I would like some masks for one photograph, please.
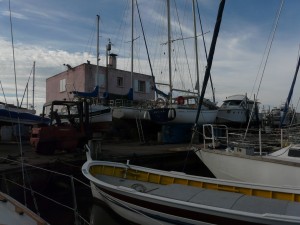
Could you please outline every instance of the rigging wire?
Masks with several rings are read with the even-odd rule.
[[[62,173],[55,171],[47,169],[41,167],[18,161],[18,160],[9,159],[4,157],[0,157],[1,160],[4,160],[9,162],[18,164],[22,164],[27,167],[31,167],[35,169],[43,171],[49,173],[62,176],[74,180],[88,188],[91,189],[91,186],[87,184],[75,177],[71,176],[67,174]],[[43,194],[32,189],[30,185],[30,188],[29,188],[12,180],[4,178],[1,179],[5,179],[3,180],[8,181],[18,186],[23,188],[25,193],[28,191],[30,192],[32,196],[37,195],[38,195],[50,201],[55,203],[72,211],[76,213],[76,211],[75,209],[71,207],[61,203]],[[77,216],[79,216],[85,223],[90,224],[80,215],[77,211]],[[24,156],[21,156],[21,160],[23,157]],[[37,214],[39,214],[38,211]]]
[[[188,73],[190,77],[191,82],[193,83],[193,80],[191,74],[190,66],[188,60],[186,47],[184,39],[182,30],[182,26],[179,18],[178,8],[176,2],[176,0],[174,0],[175,7],[177,19],[179,26],[181,38],[184,50],[184,52],[187,64],[188,69]],[[183,89],[184,87],[184,83],[181,76],[180,77],[182,85]],[[172,40],[173,43],[176,40]]]
[[[20,149],[21,163],[22,179],[23,183],[22,188],[23,186],[24,204],[26,206],[27,206],[26,189],[27,189],[25,179],[25,170],[24,161],[22,144],[21,129],[20,117],[18,116],[16,125],[17,123],[18,132],[17,132],[19,140],[18,143]],[[16,95],[17,105],[18,109],[20,107],[18,98],[17,83],[16,69],[15,58],[14,45],[13,32],[11,10],[10,0],[9,1],[9,5],[10,19],[11,37],[12,44],[13,58],[14,71],[15,85]],[[36,201],[33,194],[32,195],[35,201]],[[31,185],[30,187],[31,191],[32,191]],[[2,83],[1,86],[2,88]]]
[[[30,73],[30,74],[27,81],[26,86],[24,90],[20,105],[20,109],[22,106],[25,95],[27,89],[27,93],[28,91],[28,86],[30,78],[33,72],[33,66]]]
[[[90,34],[89,38],[85,47],[85,50],[83,50],[89,54],[92,54],[92,48],[93,44],[92,43],[94,42],[94,38],[96,30],[93,28],[91,32],[90,33]],[[97,27],[96,26],[96,20],[95,22],[93,27]]]
[[[0,79],[0,84],[2,91],[5,102],[7,104],[6,96],[3,88],[1,80]]]
[[[128,49],[126,44],[126,48],[124,43],[127,43],[127,41],[125,41],[125,32],[126,32],[125,28],[128,27],[128,21],[125,19],[123,19],[121,22],[117,31],[120,34],[117,36],[117,40],[112,40],[112,42],[116,44],[116,45],[121,47],[116,48],[116,54],[120,55],[122,50],[122,55],[125,56],[129,55],[128,54]],[[127,0],[126,3],[125,8],[123,11],[122,19],[123,18],[128,18],[129,18],[130,10],[130,5],[131,5],[129,1],[131,1],[132,0]],[[126,68],[130,68],[130,60],[126,60],[123,64],[123,69],[126,70],[128,69]]]
[[[136,5],[138,13],[139,18],[142,31],[145,44],[147,55],[150,68],[151,73],[153,80],[153,84],[155,87],[155,82],[153,72],[152,66],[149,53],[148,48],[148,47],[144,31],[143,24],[141,18],[139,9],[137,1],[136,0]]]
[[[262,59],[261,65],[263,64],[262,72],[258,87],[252,108],[250,116],[244,136],[243,140],[245,140],[247,135],[248,130],[251,122],[254,110],[254,108],[257,102],[258,96],[262,82],[264,75],[264,74],[269,57],[271,49],[274,39],[276,31],[278,26],[279,20],[283,6],[284,2],[284,0],[282,0],[279,8],[277,12],[276,19],[275,17],[274,27],[269,36],[269,40],[265,49],[264,55],[266,54],[266,58],[264,62],[264,65],[263,63],[264,57]],[[258,74],[257,73],[257,77],[256,80],[258,78]],[[252,89],[251,96],[253,92],[253,90]],[[260,68],[259,69],[260,71]],[[256,84],[256,81],[255,82]],[[254,90],[254,87],[253,88]]]
[[[19,107],[19,103],[17,90],[17,86],[16,71],[15,58],[14,43],[13,33],[12,24],[12,18],[11,9],[10,0],[9,1],[9,6],[10,18],[10,22],[11,38],[12,47],[13,59],[14,74],[15,86],[16,97],[17,103],[17,107]]]
[[[17,89],[16,69],[15,60],[14,43],[13,35],[12,22],[11,9],[10,0],[9,0],[9,4],[10,20],[11,40],[12,44],[13,60],[14,71],[15,87],[16,94],[17,106],[19,109],[19,103]],[[18,127],[19,141],[18,143],[20,147],[20,154],[21,156],[23,155],[22,144],[21,136],[20,123],[20,119],[18,115],[18,122],[17,120]],[[24,165],[24,161],[23,157],[21,157],[21,165],[22,171],[23,187],[26,188],[25,181]],[[24,188],[23,190],[25,207],[27,205],[26,194],[26,192]]]
[[[206,44],[204,34],[209,33],[207,32],[204,33],[203,31],[202,20],[201,20],[199,7],[198,0],[196,0],[197,9],[198,13],[199,22],[200,26],[202,39],[204,47],[206,59],[207,62],[208,56],[206,46]],[[210,77],[210,82],[212,91],[213,99],[214,104],[215,102],[215,92],[213,84],[211,74]],[[198,88],[200,88],[199,86]]]

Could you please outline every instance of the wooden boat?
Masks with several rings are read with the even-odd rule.
[[[38,215],[22,204],[13,198],[8,195],[1,192],[0,193],[0,224],[11,224],[42,225],[47,225],[48,223]]]
[[[230,136],[226,127],[221,128],[217,126],[209,125],[204,125],[203,131],[204,141],[204,147],[199,148],[194,145],[194,150],[197,155],[213,174],[216,178],[265,184],[269,185],[290,186],[300,187],[300,144],[290,144],[285,147],[277,147],[277,150],[268,153],[262,144],[256,147],[254,138],[252,141],[231,141]],[[262,138],[257,135],[257,144]],[[208,126],[209,130],[205,130]]]
[[[128,220],[138,224],[148,225],[153,224],[282,224],[300,224],[300,218],[299,211],[300,209],[300,188],[294,188],[276,187],[238,182],[228,181],[189,175],[179,172],[169,171],[163,171],[132,165],[128,162],[125,164],[113,162],[101,161],[93,161],[87,153],[88,158],[87,162],[82,166],[82,173],[90,181],[93,197],[102,201],[110,207],[117,213]]]

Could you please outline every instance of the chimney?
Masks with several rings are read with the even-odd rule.
[[[108,66],[114,69],[116,69],[117,65],[117,61],[116,58],[117,54],[112,53],[110,54],[109,55],[109,62]]]

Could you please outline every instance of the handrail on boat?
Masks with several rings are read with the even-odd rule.
[[[218,125],[208,124],[204,124],[203,127],[203,136],[204,146],[206,146],[206,141],[211,141],[213,150],[215,147],[216,149],[216,142],[219,138],[220,139],[226,140],[227,147],[229,142],[228,139],[228,127],[225,125]],[[221,131],[226,130],[225,135],[222,135],[223,132]]]
[[[275,132],[269,133],[264,133],[262,129],[254,130],[252,135],[248,134],[247,139],[242,138],[242,134],[237,132],[233,132],[232,128],[229,129],[227,126],[223,125],[207,124],[203,124],[203,140],[204,146],[215,149],[221,146],[217,145],[220,143],[225,145],[228,147],[237,147],[237,149],[247,149],[252,148],[253,150],[257,149],[259,155],[264,155],[277,149],[285,147],[292,144],[300,143],[300,139],[298,138],[299,130],[290,128],[285,129],[281,128],[281,129]],[[249,154],[254,154],[253,151],[249,151]]]

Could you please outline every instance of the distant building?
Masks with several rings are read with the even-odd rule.
[[[105,98],[109,100],[114,100],[120,98],[130,99],[129,92],[133,82],[133,100],[153,100],[155,97],[155,93],[152,88],[153,84],[152,76],[137,73],[133,73],[133,77],[131,80],[131,72],[116,69],[116,60],[115,55],[110,55],[110,62],[108,67],[98,66],[98,74],[99,98]],[[57,100],[62,100],[64,99],[69,100],[73,98],[73,96],[70,92],[74,91],[87,92],[92,92],[96,86],[96,76],[97,66],[93,65],[88,62],[72,68],[69,64],[65,65],[68,69],[65,71],[51,77],[46,80],[46,102]]]

